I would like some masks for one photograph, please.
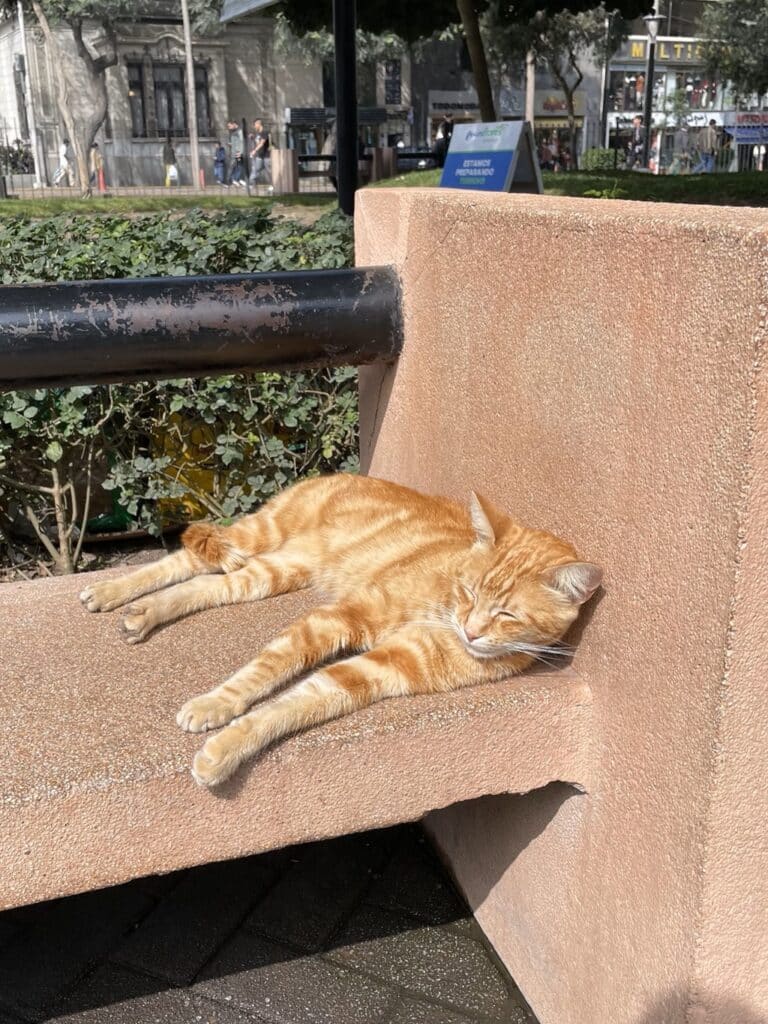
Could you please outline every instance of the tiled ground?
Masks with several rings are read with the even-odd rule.
[[[69,1024],[353,1024],[534,1024],[514,986],[492,960],[471,917],[417,827],[403,826],[210,866],[0,914],[0,1024],[53,1021]]]

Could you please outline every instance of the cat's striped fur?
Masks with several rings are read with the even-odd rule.
[[[181,550],[124,578],[95,583],[80,596],[89,611],[107,611],[127,604],[121,626],[128,642],[142,641],[155,627],[204,608],[250,601],[311,586],[321,588],[327,600],[272,640],[254,659],[210,693],[191,699],[177,715],[178,724],[191,732],[226,727],[208,739],[194,760],[193,775],[201,785],[213,786],[229,777],[241,763],[281,737],[394,696],[450,690],[508,676],[549,655],[601,580],[599,568],[579,560],[572,546],[550,534],[525,527],[473,494],[469,508],[374,478],[340,475],[306,480],[281,493],[257,512],[226,527],[201,522],[186,529]]]

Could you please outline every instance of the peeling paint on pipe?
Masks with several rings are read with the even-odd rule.
[[[193,377],[251,371],[364,364],[395,359],[403,346],[400,288],[396,273],[390,266],[338,270],[226,276],[137,279],[0,287],[0,390],[175,377]]]

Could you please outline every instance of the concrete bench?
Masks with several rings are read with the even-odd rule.
[[[307,592],[247,605],[201,613],[163,629],[142,645],[128,646],[118,637],[117,614],[89,615],[76,598],[90,575],[0,586],[0,620],[3,624],[0,739],[4,765],[0,799],[0,909],[115,883],[135,877],[418,818],[433,809],[489,793],[528,791],[553,779],[589,785],[590,692],[570,668],[453,695],[393,700],[280,744],[215,793],[200,789],[189,774],[191,758],[203,739],[182,732],[173,720],[180,705],[249,660],[265,641],[318,600]]]
[[[196,789],[187,772],[199,739],[177,731],[172,717],[183,699],[221,679],[312,598],[304,595],[191,617],[134,649],[121,646],[113,616],[88,616],[75,600],[83,578],[0,587],[4,776],[2,788],[0,905],[8,906],[151,872],[427,815],[426,821],[484,930],[543,1024],[737,1024],[768,1019],[768,752],[768,380],[765,363],[768,212],[410,189],[362,192],[355,226],[360,266],[395,266],[403,288],[404,349],[395,367],[361,369],[361,453],[365,472],[464,500],[473,486],[529,523],[561,533],[607,570],[605,593],[588,622],[572,668],[443,697],[395,700],[277,746],[218,794]]]

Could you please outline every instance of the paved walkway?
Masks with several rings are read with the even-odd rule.
[[[70,1024],[480,1024],[534,1024],[513,984],[494,963],[471,917],[417,827],[403,826],[194,869],[0,914],[0,1024],[58,1021]]]

